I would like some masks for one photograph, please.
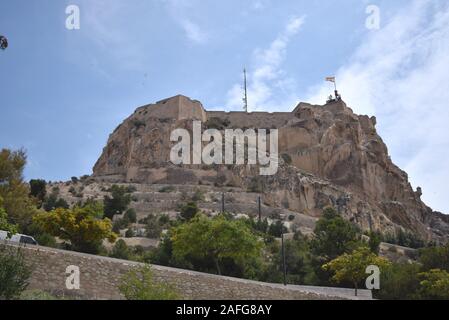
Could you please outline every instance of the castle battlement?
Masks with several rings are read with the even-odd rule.
[[[154,104],[144,106],[137,109],[136,113],[141,115],[143,114],[147,117],[162,119],[187,120],[198,120],[206,123],[210,119],[216,118],[228,122],[230,127],[267,129],[278,128],[284,126],[294,117],[301,113],[308,112],[310,108],[324,107],[301,102],[290,112],[276,112],[256,111],[252,112],[236,111],[221,111],[213,110],[209,111],[204,108],[201,102],[192,99],[183,95],[177,95],[172,97],[158,101]],[[345,110],[345,105],[343,101],[336,101],[338,102],[329,103],[324,106],[329,111],[334,113]]]

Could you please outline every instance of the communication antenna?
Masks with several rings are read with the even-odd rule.
[[[244,95],[243,99],[244,105],[244,110],[247,114],[248,110],[248,103],[247,86],[247,80],[246,69],[245,67],[243,71],[244,75]]]

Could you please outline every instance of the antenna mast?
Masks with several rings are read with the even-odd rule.
[[[247,86],[247,80],[246,69],[245,67],[243,71],[244,73],[244,96],[243,100],[244,104],[244,110],[247,114],[248,110],[248,103]]]

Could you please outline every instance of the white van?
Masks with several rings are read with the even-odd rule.
[[[13,242],[25,244],[38,245],[37,241],[36,241],[33,237],[21,234],[15,234],[11,236],[11,238],[8,237],[8,232],[0,230],[0,240],[7,240]]]

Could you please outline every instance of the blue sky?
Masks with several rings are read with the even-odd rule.
[[[25,148],[30,156],[25,178],[42,178],[55,181],[90,173],[110,134],[118,124],[138,107],[180,93],[202,101],[207,109],[237,110],[241,104],[241,72],[244,65],[249,71],[250,110],[290,111],[300,101],[323,103],[330,90],[329,85],[323,82],[325,76],[336,75],[345,101],[358,113],[378,116],[378,131],[389,147],[394,162],[409,173],[413,186],[423,186],[425,200],[435,209],[449,213],[449,198],[447,194],[449,144],[447,130],[449,91],[447,76],[449,69],[449,7],[445,0],[396,0],[381,1],[347,0],[285,1],[265,0],[230,1],[194,0],[81,0],[65,1],[43,0],[1,0],[0,5],[0,33],[8,37],[11,46],[0,54],[0,115],[0,147]],[[81,30],[66,30],[67,5],[79,5]],[[376,5],[380,11],[380,28],[372,31],[366,27],[368,5]]]

